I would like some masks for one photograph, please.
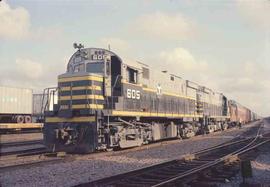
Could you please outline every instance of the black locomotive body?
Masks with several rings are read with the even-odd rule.
[[[151,142],[171,138],[188,138],[200,133],[209,133],[227,128],[230,121],[230,115],[228,111],[228,103],[227,99],[223,94],[217,93],[212,90],[163,71],[159,71],[145,64],[135,61],[123,60],[114,53],[108,50],[96,48],[80,48],[70,59],[67,68],[67,72],[58,77],[58,104],[54,105],[54,110],[45,112],[44,139],[47,146],[50,150],[56,151],[77,152],[86,153],[104,149],[111,149],[116,147],[123,148],[138,146]]]

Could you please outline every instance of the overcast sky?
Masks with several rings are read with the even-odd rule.
[[[6,85],[32,88],[37,92],[46,87],[55,86],[57,81],[57,75],[65,72],[67,62],[69,58],[75,51],[71,45],[75,42],[80,42],[87,47],[97,47],[108,48],[109,43],[112,50],[122,57],[126,57],[146,63],[174,73],[184,78],[197,82],[238,101],[244,105],[249,107],[261,115],[270,116],[270,0],[252,0],[244,1],[238,0],[210,1],[202,0],[159,0],[129,1],[125,0],[53,1],[5,0],[0,2],[0,85]]]

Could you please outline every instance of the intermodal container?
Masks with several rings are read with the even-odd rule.
[[[33,98],[32,96],[33,92],[31,89],[21,88],[16,88],[10,87],[0,86],[0,115],[20,114],[32,114],[33,108]]]

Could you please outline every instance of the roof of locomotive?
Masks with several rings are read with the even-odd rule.
[[[111,56],[115,56],[120,62],[130,67],[140,70],[142,70],[143,67],[148,68],[152,71],[155,70],[155,69],[148,65],[139,61],[133,60],[126,58],[121,57],[119,56],[115,53],[113,51],[102,48],[95,48],[89,47],[91,48],[82,48],[76,51],[71,57],[67,65],[67,72],[59,76],[61,77],[70,74],[69,69],[76,65],[91,62],[102,62],[107,55]],[[203,91],[207,93],[213,93],[221,95],[223,95],[224,94],[220,93],[213,91],[213,90],[206,87],[198,84],[192,81],[187,80],[188,82],[194,84],[192,85],[197,85],[193,88],[198,89],[200,88]],[[166,71],[167,75],[169,76],[173,76],[180,79],[184,79],[178,75],[172,74]]]
[[[148,68],[152,71],[158,71],[156,67],[154,68],[150,68],[152,67],[148,65],[138,61],[129,59],[127,58],[120,57],[115,53],[113,51],[102,48],[81,48],[75,52],[71,57],[67,65],[67,72],[59,76],[61,77],[69,74],[72,72],[69,72],[69,68],[76,65],[91,62],[103,62],[105,57],[106,59],[106,55],[113,56],[114,56],[123,64],[136,69],[140,70],[144,67]],[[187,81],[187,85],[189,85],[195,89],[200,89],[206,93],[218,94],[219,95],[226,96],[223,94],[215,91],[192,81],[186,80]],[[172,74],[166,71],[165,73],[169,74],[168,75],[168,76],[172,76],[185,80],[185,79],[174,74]],[[244,106],[237,102],[232,100],[229,100],[232,104],[244,107]]]
[[[69,70],[69,68],[75,65],[91,62],[102,62],[108,55],[110,56],[114,56],[118,58],[118,60],[122,62],[122,60],[118,55],[111,51],[106,49],[98,48],[83,48],[79,49],[73,54],[69,60],[67,67],[67,73]]]

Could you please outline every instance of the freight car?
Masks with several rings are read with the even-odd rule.
[[[230,121],[230,116],[227,98],[222,94],[205,87],[183,79],[175,74],[170,74],[166,71],[161,71],[140,62],[123,59],[111,51],[105,49],[95,48],[83,48],[83,45],[73,45],[78,49],[69,60],[66,73],[58,76],[58,84],[57,88],[58,102],[54,104],[53,111],[45,111],[44,138],[45,144],[49,150],[59,151],[89,153],[98,150],[109,150],[116,147],[124,148],[138,146],[159,140],[171,138],[188,138],[200,133],[209,133],[227,128]]]
[[[230,119],[229,124],[232,126],[240,125],[245,124],[252,121],[256,120],[258,117],[257,118],[256,114],[246,107],[243,106],[239,103],[233,100],[229,100],[228,104],[229,108]]]
[[[32,111],[32,90],[30,89],[20,88],[16,88],[0,86],[0,123],[28,123],[32,122],[32,117],[31,119]]]

